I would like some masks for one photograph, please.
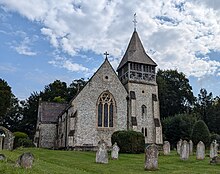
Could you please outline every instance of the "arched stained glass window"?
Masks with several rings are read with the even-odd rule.
[[[108,92],[105,92],[99,97],[98,102],[98,127],[113,127],[113,121],[115,109],[115,105],[113,96]]]

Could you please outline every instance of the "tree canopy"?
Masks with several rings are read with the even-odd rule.
[[[161,118],[164,118],[170,116],[174,116],[175,114],[179,114],[191,111],[191,107],[194,102],[195,99],[192,91],[192,87],[190,86],[189,81],[183,73],[176,70],[158,70],[157,75],[158,93],[160,104],[160,108]]]

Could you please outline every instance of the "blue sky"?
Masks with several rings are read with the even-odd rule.
[[[25,99],[33,92],[43,90],[44,86],[52,82],[57,79],[70,83],[75,79],[83,78],[87,79],[93,74],[102,63],[104,59],[103,53],[107,50],[110,54],[109,59],[113,67],[116,68],[122,57],[133,31],[133,14],[137,12],[137,30],[147,53],[158,63],[158,68],[165,69],[176,69],[186,74],[190,81],[196,96],[201,88],[206,88],[208,92],[213,92],[214,96],[220,95],[219,85],[220,81],[220,1],[216,0],[134,0],[130,1],[120,0],[93,0],[89,1],[81,0],[65,0],[61,1],[55,0],[19,0],[19,4],[16,0],[0,0],[0,38],[1,42],[0,47],[0,77],[7,81],[12,88],[14,94],[20,99]]]

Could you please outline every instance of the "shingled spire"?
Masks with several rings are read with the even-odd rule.
[[[126,63],[131,62],[137,63],[150,65],[154,66],[158,66],[157,65],[146,53],[140,39],[136,30],[133,33],[131,38],[127,49],[117,69],[117,71],[125,65]]]

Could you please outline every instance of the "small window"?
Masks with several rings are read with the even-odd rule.
[[[132,99],[136,99],[136,96],[134,91],[130,91],[130,98]]]
[[[152,99],[153,101],[157,101],[157,95],[156,94],[152,94]]]
[[[147,137],[147,128],[145,128],[145,137]]]
[[[105,76],[105,79],[108,80],[108,76]]]
[[[132,126],[137,126],[137,121],[136,117],[131,117]]]
[[[142,133],[144,136],[144,128],[142,126]]]
[[[146,117],[147,111],[147,107],[144,105],[141,106],[142,114],[142,118]]]
[[[155,127],[160,127],[160,122],[158,118],[156,118],[154,119]]]

